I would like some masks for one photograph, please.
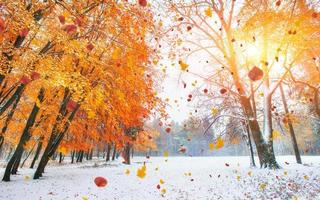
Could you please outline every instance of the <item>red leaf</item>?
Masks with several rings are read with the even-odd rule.
[[[91,51],[92,49],[93,51],[94,45],[91,43],[90,43],[86,46],[87,50]]]
[[[205,94],[208,93],[208,89],[204,89],[203,91]]]
[[[82,24],[82,22],[80,18],[76,18],[75,20],[75,24],[79,26],[83,25]]]
[[[187,96],[190,98],[192,98],[192,95],[190,94]]]
[[[72,34],[72,33],[76,32],[77,28],[77,26],[73,24],[68,24],[70,25],[66,25],[64,29],[68,34]]]
[[[314,12],[313,14],[312,12],[312,17],[314,18],[318,18],[316,17],[318,16],[316,12]]]
[[[171,127],[170,129],[169,127],[164,130],[168,133],[170,133],[171,129]]]
[[[289,165],[289,163],[287,162],[284,163],[287,165]]]
[[[147,0],[139,0],[139,5],[145,7],[147,6]]]
[[[222,88],[221,90],[220,88],[220,93],[223,94],[224,94],[228,91],[224,88]]]
[[[22,37],[26,37],[28,35],[29,29],[27,28],[23,28],[19,33],[20,36]]]
[[[182,147],[177,151],[181,153],[186,153],[187,150],[186,147]]]
[[[59,15],[61,16],[58,16],[58,18],[60,22],[60,23],[64,25],[65,23],[65,17],[63,15]]]
[[[40,78],[40,74],[39,73],[34,71],[33,73],[32,71],[31,78],[32,80],[36,80]]]
[[[254,81],[260,80],[263,76],[263,71],[259,68],[255,66],[249,71],[248,75],[251,80]]]
[[[157,189],[160,189],[161,187],[159,183],[157,186]]]
[[[281,5],[281,1],[279,0],[276,2],[276,6],[280,6]]]
[[[71,99],[68,101],[68,102],[66,107],[68,111],[71,111],[75,109],[77,105],[77,103]]]
[[[189,31],[193,28],[190,26],[189,26],[187,27],[187,31]]]
[[[230,165],[227,163],[225,163],[225,166],[229,167]]]
[[[32,81],[31,80],[28,76],[25,75],[24,74],[20,80],[21,83],[23,84],[27,84]]]
[[[5,22],[0,16],[0,34],[3,30],[4,32],[5,26]]]
[[[96,177],[94,180],[95,184],[99,187],[105,187],[107,184],[107,180],[105,178],[101,177]]]

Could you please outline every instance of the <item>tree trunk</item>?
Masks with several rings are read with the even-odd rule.
[[[252,145],[250,133],[250,129],[249,129],[248,125],[246,125],[246,129],[248,138],[248,143],[250,154],[250,166],[255,167],[256,167],[255,161],[254,158],[254,154]]]
[[[74,163],[75,149],[73,152],[72,150],[71,157],[71,163]]]
[[[106,161],[106,162],[110,161],[110,155],[111,149],[111,145],[109,142],[107,145]]]
[[[123,157],[124,155],[124,161],[125,159],[124,164],[130,165],[131,164],[130,157],[130,153],[131,145],[128,143],[127,143],[124,148]]]
[[[40,108],[38,107],[36,103],[35,103],[33,108],[28,119],[22,135],[14,153],[7,165],[3,179],[3,181],[10,181],[10,173],[13,168],[13,166],[17,159],[17,162],[21,157],[23,152],[23,148],[26,143],[30,138],[31,136],[29,132],[30,128],[33,126],[37,115]],[[38,99],[40,103],[43,101],[44,94],[44,90],[42,87],[39,92]]]
[[[68,89],[66,87],[63,100],[60,107],[59,113],[57,116],[56,121],[54,125],[47,145],[45,149],[43,154],[36,171],[34,175],[34,179],[38,179],[41,177],[48,162],[50,157],[52,156],[58,147],[69,127],[71,122],[73,119],[80,105],[78,104],[77,106],[72,112],[68,118],[68,122],[65,123],[62,131],[60,132],[59,133],[58,127],[63,119],[64,118],[65,118],[68,113],[66,109],[67,104],[70,99],[70,93]]]
[[[240,97],[241,101],[240,101],[245,113],[248,118],[248,124],[251,132],[257,149],[257,153],[259,158],[260,163],[260,167],[278,168],[279,167],[277,163],[273,152],[273,148],[268,148],[268,144],[264,141],[257,119],[253,118],[253,113],[249,99],[245,97]]]
[[[63,159],[63,156],[61,152],[59,154],[59,163],[62,163]]]
[[[116,153],[116,143],[114,143],[114,145],[112,157],[112,161],[116,160],[115,159]]]
[[[30,167],[32,170],[34,166],[36,161],[38,158],[40,154],[42,147],[44,137],[42,135],[39,140],[39,141],[36,151],[35,155],[32,162],[30,166]]]
[[[33,151],[33,150],[35,146],[35,144],[34,144],[31,150],[27,153],[26,157],[21,164],[20,168],[24,168],[23,167],[26,161],[29,157]]]
[[[295,135],[295,134],[292,122],[289,117],[288,121],[289,129],[291,140],[295,155],[297,163],[302,164],[301,158],[297,142]],[[286,115],[289,115],[289,111],[286,100],[282,85],[281,83],[279,86],[280,88],[281,96],[283,103],[284,108]]]

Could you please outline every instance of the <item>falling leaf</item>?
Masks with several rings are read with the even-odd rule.
[[[165,183],[163,179],[160,179],[159,183],[160,181],[160,184],[164,184]]]
[[[286,171],[284,171],[284,175],[287,176],[288,174],[288,172]]]
[[[225,163],[225,166],[229,167],[230,165],[227,163]]]
[[[240,177],[241,178],[238,174],[237,179],[237,181],[240,181]]]
[[[142,179],[145,178],[146,174],[146,167],[144,164],[142,167],[137,170],[137,176]]]
[[[298,196],[296,195],[294,195],[294,200],[298,200]]]
[[[90,200],[86,197],[82,197],[82,200]]]
[[[223,147],[224,146],[224,142],[222,138],[220,136],[217,140],[216,145],[216,149],[219,149]]]
[[[167,151],[164,152],[164,157],[168,157],[169,156],[169,152]]]
[[[126,175],[129,175],[130,174],[130,170],[128,169],[126,169],[125,172]]]
[[[246,174],[248,174],[248,176],[252,176],[252,171],[250,171]]]
[[[255,66],[249,71],[248,75],[251,80],[254,81],[260,80],[263,76],[263,71],[259,68]]]
[[[205,15],[208,17],[212,17],[212,11],[210,7],[208,7],[205,11]]]
[[[165,194],[166,193],[166,189],[164,187],[161,191],[162,194]]]
[[[209,149],[212,150],[214,150],[214,146],[215,148],[214,143],[210,143],[209,145]]]
[[[27,180],[25,181],[30,180],[30,177],[28,176],[24,176],[24,180]]]
[[[280,139],[280,135],[281,135],[279,131],[275,130],[273,130],[272,133],[272,139],[275,140]]]
[[[168,133],[170,133],[171,129],[171,127],[170,129],[169,127],[164,130]]]
[[[162,188],[161,187],[158,183],[157,188],[158,189]]]
[[[180,67],[182,71],[186,71],[189,66],[188,64],[187,64],[181,60],[179,62]]]
[[[219,111],[218,109],[214,108],[212,108],[211,111],[212,115],[216,115]]]
[[[302,177],[306,180],[309,180],[309,177],[306,175],[305,175]]]

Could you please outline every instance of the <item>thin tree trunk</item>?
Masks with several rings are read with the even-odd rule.
[[[35,103],[33,108],[27,121],[27,123],[25,127],[19,142],[13,155],[7,165],[3,179],[3,181],[10,181],[10,173],[13,168],[13,166],[17,159],[21,158],[23,151],[23,147],[28,140],[29,140],[31,136],[29,132],[30,128],[34,125],[35,120],[40,108],[38,107],[36,103]],[[44,94],[44,90],[42,87],[39,92],[38,99],[40,103],[43,101]]]
[[[62,163],[63,159],[63,156],[61,152],[59,152],[59,163]]]
[[[71,157],[71,163],[74,163],[75,149],[73,152],[72,150]]]
[[[297,142],[295,135],[295,134],[292,122],[290,119],[291,118],[288,118],[289,132],[290,132],[291,140],[295,155],[297,163],[302,164],[301,158]],[[279,86],[280,88],[281,97],[282,99],[284,108],[286,115],[289,115],[289,111],[286,100],[282,85],[281,82]]]
[[[40,154],[42,147],[44,137],[42,135],[39,140],[35,155],[32,162],[30,166],[30,167],[32,170],[34,166],[36,161],[38,158]]]
[[[110,161],[110,157],[111,145],[112,144],[108,143],[107,146],[106,160],[106,162]]]
[[[29,157],[33,151],[33,150],[35,146],[35,143],[31,150],[27,153],[26,157],[21,164],[20,168],[24,168],[23,167],[26,161]]]
[[[112,157],[112,161],[116,160],[115,159],[116,153],[116,143],[114,143],[114,145]]]
[[[255,167],[256,167],[255,161],[254,158],[254,154],[252,145],[250,133],[250,129],[249,129],[248,125],[246,125],[246,129],[248,138],[248,144],[250,152],[250,166]]]

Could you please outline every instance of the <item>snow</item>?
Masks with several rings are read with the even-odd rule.
[[[254,168],[249,168],[249,157],[172,157],[152,157],[148,159],[144,157],[134,157],[130,166],[122,164],[120,160],[107,164],[102,160],[89,161],[79,164],[72,164],[66,163],[62,165],[52,162],[41,180],[32,180],[32,175],[34,170],[26,168],[19,170],[19,175],[12,176],[12,182],[0,182],[0,200],[62,200],[66,199],[79,200],[110,200],[115,199],[128,200],[132,199],[147,200],[158,199],[205,200],[224,199],[228,200],[235,199],[312,199],[320,199],[320,156],[302,156],[303,165],[295,164],[294,156],[280,156],[276,158],[283,169],[273,170]],[[98,176],[105,177],[108,181],[108,186],[101,188],[97,187],[94,183],[94,178]],[[136,176],[137,169],[142,166],[146,161],[146,177],[142,179]],[[162,188],[166,188],[166,194],[161,194]],[[1,168],[0,175],[3,176],[4,168]],[[130,174],[125,173],[126,169],[130,170]],[[158,182],[163,178],[164,184]],[[160,183],[161,189],[156,188]]]

